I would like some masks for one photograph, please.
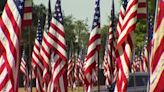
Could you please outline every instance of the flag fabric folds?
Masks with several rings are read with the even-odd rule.
[[[42,83],[43,81],[43,87],[44,85],[43,90],[45,92],[47,92],[51,89],[49,89],[51,85],[51,81],[50,83],[51,78],[50,75],[51,77],[51,72],[50,59],[50,55],[51,53],[49,48],[47,44],[46,43],[48,42],[46,38],[48,37],[48,33],[47,35],[50,26],[51,16],[51,5],[50,0],[49,0],[48,5],[48,10],[46,18],[44,30],[43,35],[42,43],[40,53],[42,61],[44,67],[43,72],[43,78]]]
[[[77,63],[78,71],[78,77],[82,84],[84,85],[84,81],[85,79],[83,66],[84,66],[82,58],[83,56],[83,50],[82,48],[77,59]]]
[[[32,25],[32,0],[25,0],[24,8],[24,12],[23,23],[24,26]]]
[[[137,18],[140,19],[146,19],[147,15],[147,4],[146,0],[138,0],[138,5],[137,14]]]
[[[106,48],[104,58],[104,65],[103,63],[104,67],[104,76],[106,77],[105,84],[109,86],[112,84],[112,78],[111,71],[112,73],[111,68],[111,64],[109,60],[108,62],[109,58],[107,45]]]
[[[163,92],[164,90],[163,84],[164,82],[164,7],[163,9],[164,5],[164,0],[157,0],[157,2],[158,2],[156,7],[157,7],[155,24],[154,26],[153,43],[151,52],[150,63],[150,84],[149,91],[152,92]]]
[[[132,60],[133,46],[133,42],[132,35],[135,28],[136,23],[137,19],[137,14],[138,0],[129,0],[127,3],[127,0],[124,0],[122,5],[121,8],[120,12],[119,21],[117,26],[118,42],[117,40],[116,53],[117,51],[116,55],[117,59],[116,58],[118,69],[118,75],[114,92],[126,92],[127,86],[129,75],[131,69],[131,65],[130,63]]]
[[[29,85],[28,82],[29,84],[29,79],[28,66],[26,52],[24,48],[22,55],[20,66],[20,70],[23,75],[24,82],[23,82],[25,89],[26,91]]]
[[[95,5],[95,10],[93,22],[92,28],[90,34],[88,45],[88,49],[87,53],[86,60],[84,68],[85,68],[84,73],[86,78],[85,83],[87,87],[87,91],[89,91],[91,87],[91,90],[92,88],[91,86],[93,85],[94,78],[96,78],[97,74],[96,76],[97,72],[96,69],[96,65],[98,62],[98,56],[100,45],[100,35],[98,31],[100,30],[98,30],[100,27],[100,8],[99,4],[100,6],[100,1],[98,0],[96,0]]]
[[[147,46],[144,46],[143,49],[143,51],[141,55],[142,63],[142,68],[143,66],[142,70],[145,72],[148,72],[148,50]]]
[[[15,92],[19,91],[18,90],[18,73],[20,57],[19,51],[19,47],[21,31],[22,28],[21,27],[23,18],[24,0],[8,0],[4,8],[4,10],[0,19],[0,43],[4,49],[2,49],[3,51],[1,53],[1,60],[0,62],[2,62],[0,68],[0,76],[2,81],[0,83],[0,91]]]
[[[74,57],[70,58],[70,60],[68,62],[67,72],[68,86],[72,88],[73,88],[73,77],[74,79],[73,75],[74,65],[75,64]]]
[[[106,75],[106,82],[108,86],[111,86],[113,82],[114,83],[117,76],[116,72],[117,72],[116,64],[115,60],[116,62],[115,48],[116,44],[115,39],[116,41],[115,37],[115,33],[114,35],[115,31],[114,33],[115,27],[115,23],[114,25],[115,19],[115,13],[114,4],[114,0],[112,0],[112,4],[111,15],[111,21],[108,23],[110,23],[109,25],[109,29],[108,38],[106,44],[107,48],[106,46],[106,49],[104,57],[104,72],[105,74],[103,75]]]
[[[48,35],[46,39],[47,39],[47,43],[46,44],[49,48],[51,51],[50,58],[52,70],[52,75],[53,73],[51,80],[52,78],[51,90],[49,91],[54,92],[54,91],[57,92],[67,92],[67,76],[66,72],[67,66],[67,59],[66,50],[65,35],[63,23],[62,13],[61,8],[61,1],[59,0],[57,0],[55,6],[55,11],[54,16],[53,16],[51,21],[49,30]]]
[[[40,55],[40,51],[42,39],[42,33],[41,22],[41,18],[39,18],[38,21],[38,26],[37,30],[36,37],[33,49],[32,56],[32,65],[36,80],[36,91],[39,92],[43,92],[42,78],[43,66],[42,62],[41,61]]]

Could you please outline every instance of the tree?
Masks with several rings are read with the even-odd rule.
[[[75,27],[74,32],[76,35],[76,40],[77,46],[76,44],[77,48],[77,53],[78,55],[81,47],[82,49],[82,46],[86,46],[87,45],[87,41],[89,41],[85,38],[88,38],[89,40],[89,35],[87,35],[87,30],[88,32],[87,28],[87,24],[85,23],[83,22],[85,21],[80,20],[76,20],[74,23]]]

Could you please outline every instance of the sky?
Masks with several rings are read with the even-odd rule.
[[[86,20],[87,18],[88,22],[88,25],[91,26],[92,24],[94,12],[95,0],[61,0],[61,6],[63,11],[66,16],[71,15],[77,20]],[[110,15],[111,7],[112,0],[100,0],[100,5],[101,19],[101,23],[102,27],[104,25],[108,25],[108,16]],[[48,7],[48,0],[33,0],[34,4],[39,5],[42,3],[43,4],[47,7],[46,8]],[[120,6],[119,1],[120,0],[114,0],[115,2],[115,11],[116,15],[119,11]],[[51,0],[51,10],[54,11],[54,7],[56,0]]]

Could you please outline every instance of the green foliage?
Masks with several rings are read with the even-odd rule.
[[[136,28],[134,32],[134,37],[133,38],[135,39],[134,46],[135,44],[135,48],[141,49],[143,45],[146,35],[147,37],[146,32],[147,30],[145,29],[147,28],[146,25],[146,21],[144,20],[139,20],[137,23]]]

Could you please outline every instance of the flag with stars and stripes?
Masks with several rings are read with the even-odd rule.
[[[148,72],[148,50],[147,45],[144,45],[142,52],[141,51],[142,61],[143,71],[146,72]]]
[[[40,56],[40,51],[42,39],[42,33],[41,22],[41,18],[39,18],[38,21],[38,26],[36,34],[36,37],[33,49],[32,56],[32,65],[36,80],[36,91],[39,92],[43,92],[42,79],[43,66]]]
[[[84,68],[85,68],[84,73],[86,78],[85,83],[87,87],[87,91],[89,91],[90,88],[93,84],[94,79],[97,73],[96,69],[96,65],[98,62],[98,56],[100,45],[100,35],[98,31],[100,30],[98,30],[100,27],[100,1],[98,0],[96,0],[95,5],[95,10],[93,22],[92,28],[90,34],[88,45],[88,50],[86,58],[86,60]]]
[[[150,63],[150,83],[149,92],[164,92],[164,85],[163,87],[164,79],[164,0],[157,0],[156,13],[154,29],[153,38],[153,43],[151,52]]]
[[[0,86],[0,91],[3,92],[18,92],[18,74],[20,58],[19,46],[20,42],[21,31],[22,27],[21,28],[23,17],[24,11],[23,13],[24,5],[24,0],[7,0],[7,2],[5,6],[2,14],[0,18],[0,44],[2,48],[0,49],[1,54],[0,61],[0,79],[1,77]]]
[[[47,35],[50,26],[51,16],[51,5],[50,0],[49,0],[48,5],[48,10],[45,23],[43,35],[43,37],[42,41],[43,39],[42,43],[40,53],[42,61],[44,67],[43,74],[43,78],[42,82],[43,80],[43,85],[44,87],[43,88],[44,92],[49,92],[49,89],[51,85],[50,79],[51,73],[50,58],[50,53],[51,53],[49,48],[47,44],[45,43],[47,43],[47,39],[46,39],[48,35],[48,33]]]
[[[63,20],[61,8],[61,1],[59,0],[57,0],[55,6],[55,11],[54,16],[53,16],[51,21],[50,26],[48,33],[48,35],[46,39],[47,40],[46,44],[49,48],[51,52],[50,57],[51,64],[52,70],[51,69],[53,76],[52,74],[52,78],[51,90],[49,91],[53,92],[55,91],[56,92],[67,92],[67,72],[66,74],[67,66],[67,59],[66,48],[65,35],[63,23]]]
[[[25,49],[23,49],[21,61],[20,66],[20,70],[23,75],[24,82],[23,82],[25,89],[26,91],[28,87],[29,78],[28,76],[29,76],[28,72],[28,68],[27,57]]]
[[[116,59],[118,70],[118,76],[116,81],[115,92],[126,92],[128,81],[129,75],[131,68],[131,64],[130,64],[132,60],[133,46],[133,37],[132,39],[133,31],[134,31],[137,19],[137,14],[138,0],[123,0],[123,4],[122,4],[120,12],[119,21],[117,26],[117,30],[118,38],[116,49]]]
[[[111,73],[112,75],[111,66],[111,62],[109,61],[109,57],[108,52],[109,54],[108,50],[109,52],[107,45],[106,43],[106,45],[104,57],[104,63],[103,61],[104,69],[104,76],[106,77],[105,84],[106,85],[108,86],[112,84],[112,76]]]

